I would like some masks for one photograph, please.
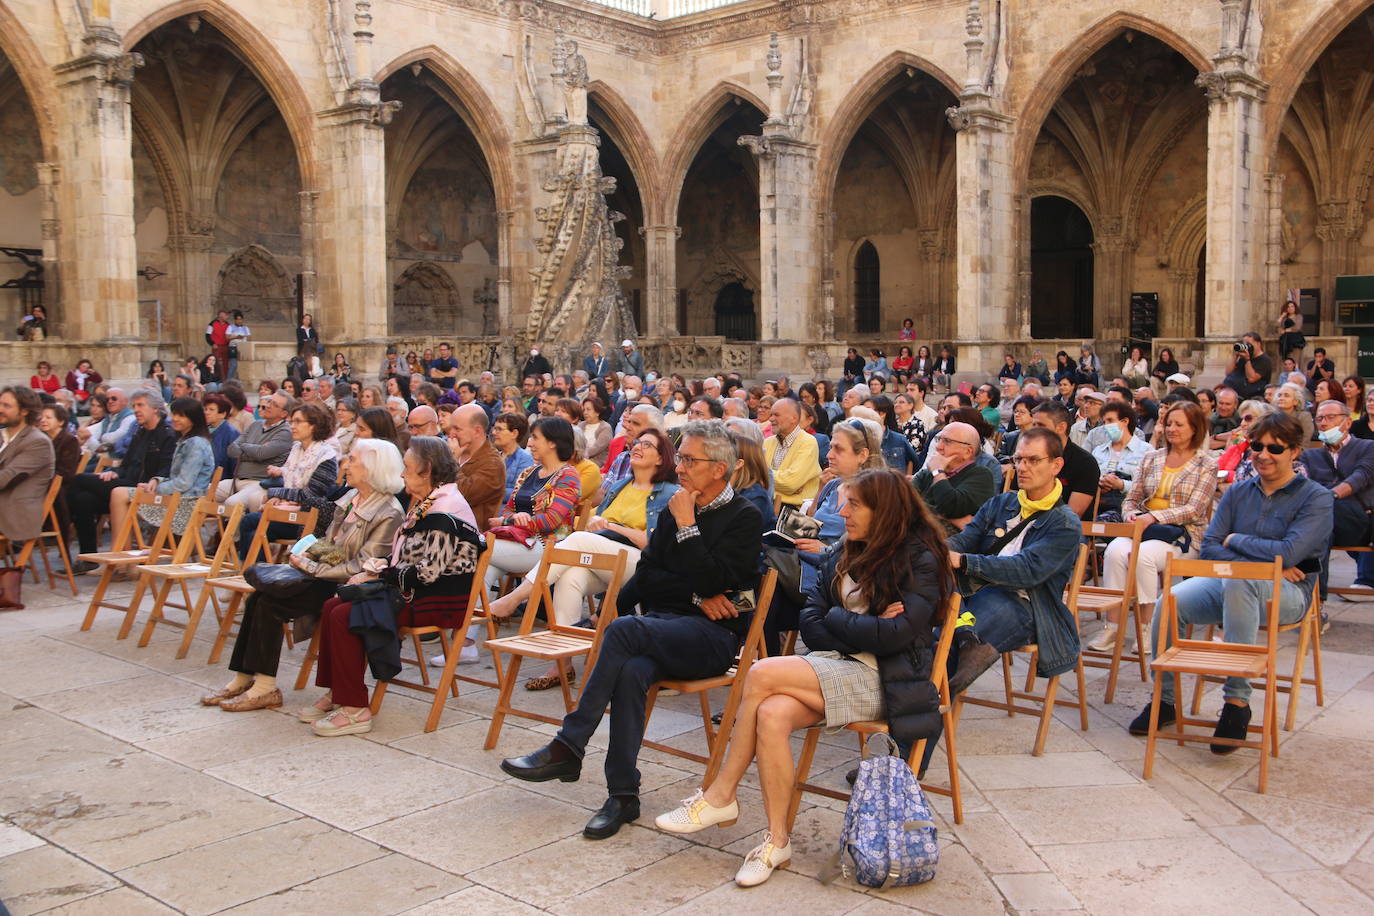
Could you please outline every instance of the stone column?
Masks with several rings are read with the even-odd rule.
[[[1194,337],[1196,332],[1195,320],[1197,276],[1198,272],[1196,268],[1170,268],[1167,273],[1170,283],[1168,300],[1160,303],[1161,326],[1160,337]]]
[[[307,210],[314,209],[315,262],[320,287],[315,321],[331,344],[336,341],[375,341],[390,334],[386,248],[384,128],[399,103],[379,103],[376,84],[358,84],[351,91],[347,104],[319,113],[324,128],[320,136],[322,187],[314,200],[302,197],[302,228],[304,248]]]
[[[36,164],[42,203],[41,212],[42,262],[45,288],[44,301],[49,304],[50,315],[56,311],[51,305],[62,301],[62,293],[58,247],[61,223],[59,214],[58,191],[61,174],[60,165],[48,162],[40,162]]]
[[[1124,232],[1121,216],[1107,216],[1101,222],[1102,231],[1097,234],[1093,243],[1094,257],[1093,267],[1095,312],[1093,334],[1100,344],[1097,355],[1105,357],[1102,347],[1109,348],[1128,337],[1130,331],[1129,308],[1133,272],[1131,262],[1137,243]]]
[[[815,200],[813,190],[816,154],[815,146],[769,130],[767,124],[761,137],[742,137],[738,140],[758,157],[760,194],[761,287],[760,342],[791,342],[808,338],[812,318],[810,305],[816,286],[815,267],[819,261],[815,235]]]
[[[58,313],[64,337],[74,340],[134,341],[141,338],[137,298],[130,90],[135,69],[143,63],[142,55],[123,52],[118,34],[104,20],[93,20],[83,42],[83,54],[54,68],[65,111],[59,121],[62,179],[57,196],[64,230],[58,251],[62,264],[62,302]],[[135,350],[130,365],[139,357]]]
[[[514,219],[516,214],[514,210],[498,210],[496,214],[498,231],[497,320],[495,333],[500,334],[512,328],[513,309],[512,268],[514,253],[512,245]],[[512,375],[508,374],[504,377],[509,379]]]
[[[638,329],[641,335],[657,337],[676,336],[682,332],[677,325],[676,253],[677,241],[681,235],[681,226],[641,226],[640,233],[645,240],[646,262],[646,276],[648,287],[648,306],[646,314],[646,326]]]
[[[1335,333],[1335,280],[1337,276],[1355,273],[1358,238],[1363,228],[1362,206],[1343,200],[1329,200],[1318,203],[1319,218],[1316,233],[1321,242],[1320,280],[1322,320],[1330,333]],[[1307,336],[1317,336],[1317,329],[1306,329]],[[1274,301],[1275,304],[1282,301],[1282,292]]]
[[[182,230],[168,236],[167,245],[174,265],[171,269],[176,285],[178,306],[170,309],[174,314],[168,315],[169,309],[164,305],[164,325],[170,317],[175,328],[175,339],[181,345],[194,344],[192,352],[203,345],[204,328],[208,323],[217,304],[213,302],[214,282],[210,268],[210,252],[214,239],[214,218],[193,213],[181,214]],[[148,339],[164,340],[165,328],[154,328]]]

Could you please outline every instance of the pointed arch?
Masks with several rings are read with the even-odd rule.
[[[57,109],[56,87],[54,83],[52,66],[45,61],[37,46],[14,13],[0,2],[0,51],[9,61],[27,97],[37,123],[44,160],[51,162],[57,161],[58,149],[56,126],[52,116]]]
[[[708,137],[731,113],[723,108],[732,98],[752,106],[766,117],[767,105],[754,94],[737,83],[726,80],[716,85],[687,109],[692,114],[681,122],[667,147],[670,152],[663,165],[664,181],[659,211],[665,223],[673,223],[677,218],[679,200],[688,170]]]
[[[179,0],[150,14],[133,26],[124,36],[123,45],[126,51],[130,50],[159,27],[190,14],[197,14],[223,34],[233,49],[242,55],[245,63],[266,89],[284,120],[294,146],[303,190],[315,190],[318,186],[318,169],[315,156],[314,109],[294,72],[271,41],[242,15],[222,0]]]
[[[820,159],[817,171],[818,188],[820,192],[819,212],[828,212],[831,206],[835,184],[845,154],[862,125],[887,98],[886,87],[898,74],[909,68],[929,76],[948,89],[956,103],[961,88],[948,73],[925,58],[907,51],[898,51],[890,54],[870,68],[852,87],[828,119],[819,143]]]
[[[510,157],[511,139],[505,125],[505,119],[481,86],[455,58],[435,45],[429,45],[406,52],[381,68],[373,79],[379,84],[402,68],[418,63],[423,64],[439,77],[466,109],[459,112],[476,138],[490,172],[498,211],[514,210],[515,181]]]
[[[1074,38],[1053,58],[1021,105],[1013,152],[1013,176],[1017,185],[1024,186],[1028,178],[1031,156],[1043,125],[1053,107],[1084,63],[1120,34],[1129,30],[1151,36],[1180,54],[1200,73],[1212,68],[1210,62],[1193,44],[1174,31],[1158,23],[1134,14],[1119,11],[1110,14]]]
[[[216,309],[242,309],[251,324],[293,326],[296,320],[296,301],[292,279],[274,256],[260,245],[251,244],[238,250],[225,261],[217,275],[213,300]]]
[[[393,286],[393,327],[397,333],[423,333],[430,329],[455,327],[461,306],[461,297],[457,286],[448,272],[441,266],[431,261],[419,261],[412,264],[398,277]]]
[[[625,157],[637,186],[644,211],[645,225],[657,225],[660,182],[658,158],[651,141],[638,118],[617,92],[601,80],[594,80],[588,86],[588,99],[595,103],[607,119],[610,138]]]

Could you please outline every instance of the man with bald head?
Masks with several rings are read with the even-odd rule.
[[[488,520],[496,516],[505,495],[505,465],[502,457],[488,440],[489,422],[485,411],[475,403],[460,406],[449,415],[447,432],[451,440],[457,444],[457,456],[459,467],[457,487],[478,518],[479,528],[485,529]]]
[[[981,443],[980,435],[973,426],[962,422],[952,422],[945,425],[934,437],[934,445],[924,468],[913,477],[913,484],[932,510],[946,522],[948,534],[962,529],[984,504],[996,494],[997,483],[991,471],[975,462]]]
[[[803,501],[814,498],[819,490],[820,476],[818,445],[814,437],[807,433],[801,426],[800,404],[790,397],[782,397],[774,403],[771,413],[773,434],[764,441],[764,454],[773,475],[775,495],[782,504],[799,507]]]
[[[438,415],[432,407],[425,405],[421,405],[414,408],[409,412],[407,420],[407,427],[411,437],[421,436],[438,437],[439,433]]]

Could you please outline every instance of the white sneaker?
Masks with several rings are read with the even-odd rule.
[[[752,887],[764,883],[771,875],[773,871],[790,861],[791,854],[790,839],[788,845],[781,847],[775,847],[771,833],[765,835],[764,842],[747,855],[735,878],[737,885],[743,887]]]
[[[430,658],[428,663],[431,667],[442,668],[446,665],[446,657],[441,653]],[[460,656],[460,662],[461,660],[461,654]]]
[[[738,801],[731,801],[729,805],[719,808],[711,806],[706,799],[703,790],[698,789],[694,795],[684,800],[678,808],[657,817],[655,822],[659,829],[675,834],[692,834],[713,826],[731,826],[737,822],[739,814]]]
[[[476,643],[469,645],[464,645],[461,650],[458,663],[461,665],[466,664],[474,664],[480,661],[479,652]]]
[[[1119,625],[1108,623],[1096,637],[1086,645],[1089,650],[1097,652],[1110,652],[1114,650]]]

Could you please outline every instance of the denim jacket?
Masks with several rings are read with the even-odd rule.
[[[678,484],[664,481],[653,484],[646,502],[646,535],[651,538],[655,529],[661,512],[666,509],[671,497],[681,488]],[[598,514],[604,514],[616,497],[624,488],[632,483],[634,478],[630,475],[611,485],[597,510]]]
[[[192,436],[181,439],[177,444],[173,455],[169,476],[157,484],[156,492],[160,494],[180,493],[184,497],[199,498],[205,495],[216,466],[210,439],[202,436]]]
[[[1064,673],[1074,668],[1079,655],[1080,645],[1075,618],[1063,602],[1063,594],[1076,559],[1082,535],[1080,520],[1062,503],[1034,520],[1025,532],[1020,552],[1010,556],[989,555],[987,551],[998,537],[996,529],[1005,529],[1009,520],[1019,517],[1019,500],[1016,492],[1000,494],[985,504],[966,527],[948,540],[949,549],[964,555],[966,574],[989,583],[1025,591],[1029,597],[1032,619],[1039,649],[1038,671],[1042,678]]]
[[[887,466],[905,474],[908,463],[915,464],[917,459],[907,439],[901,433],[891,429],[885,429],[880,448]]]

